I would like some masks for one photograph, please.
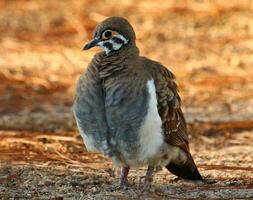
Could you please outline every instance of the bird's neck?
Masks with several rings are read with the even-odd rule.
[[[129,60],[135,58],[139,56],[139,50],[135,43],[128,43],[118,50],[117,51],[113,51],[107,54],[104,53],[104,60],[110,60],[112,58],[127,58]]]
[[[100,78],[104,78],[117,74],[121,73],[125,73],[135,67],[135,63],[139,56],[139,50],[137,46],[135,45],[128,45],[130,46],[126,46],[119,50],[108,54],[103,53],[99,53],[95,56],[96,64],[96,65],[98,69]]]

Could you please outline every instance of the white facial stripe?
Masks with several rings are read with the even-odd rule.
[[[105,41],[101,41],[97,43],[106,53],[107,55],[110,51],[110,49],[109,49],[105,46],[104,45]]]
[[[114,37],[118,38],[124,41],[124,44],[128,43],[128,40],[123,36],[119,34],[114,36]]]
[[[115,38],[117,38],[123,41],[125,45],[126,44],[127,44],[129,40],[128,40],[123,36],[119,34],[117,35],[116,35],[112,38],[110,40],[102,41],[101,41],[97,43],[106,53],[107,55],[111,50],[115,50],[116,51],[120,49],[123,45],[123,43],[118,43],[112,39]],[[108,49],[108,44],[109,42],[112,46],[112,49],[110,49],[110,46]],[[106,42],[107,44],[107,45],[105,44]]]
[[[111,43],[112,44],[113,50],[119,50],[121,48],[122,44],[117,43],[111,39],[110,38],[109,43]]]

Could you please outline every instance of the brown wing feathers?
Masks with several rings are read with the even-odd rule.
[[[153,67],[149,67],[149,70],[151,70],[152,77],[154,78],[155,83],[157,92],[158,108],[159,114],[161,118],[163,123],[163,127],[166,141],[173,145],[179,146],[186,151],[190,150],[189,149],[188,144],[188,137],[186,127],[186,123],[180,107],[181,101],[177,91],[177,86],[174,80],[175,76],[167,69],[158,63],[154,62]]]
[[[158,63],[154,62],[152,66],[154,67],[150,68],[152,76],[155,81],[157,91],[158,107],[159,114],[162,120],[165,139],[167,143],[176,146],[180,147],[187,154],[187,160],[182,166],[172,162],[168,165],[166,167],[170,172],[180,177],[185,179],[196,180],[202,180],[202,178],[198,171],[198,170],[189,151],[187,128],[185,119],[180,106],[181,100],[178,94],[177,87],[175,81],[175,76],[167,69]]]

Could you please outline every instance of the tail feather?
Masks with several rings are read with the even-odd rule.
[[[181,178],[189,180],[202,180],[203,182],[203,179],[198,170],[193,160],[191,155],[189,153],[188,155],[188,159],[185,164],[181,165],[177,164],[173,162],[170,162],[166,167],[171,173]]]

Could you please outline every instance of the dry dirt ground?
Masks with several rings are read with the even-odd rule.
[[[60,1],[40,0],[36,1],[18,0],[1,0],[0,5],[0,199],[7,199],[253,199],[253,2],[249,0],[236,1],[175,0],[144,1],[118,0],[103,1],[97,0],[76,1],[64,0]],[[74,97],[76,81],[96,51],[81,52],[82,45],[89,39],[96,24],[107,16],[118,15],[127,17],[134,26],[137,36],[137,43],[140,48],[141,54],[161,62],[175,73],[183,102],[183,109],[189,124],[189,131],[191,151],[203,177],[214,182],[213,184],[201,184],[179,180],[165,170],[157,172],[150,192],[141,193],[142,179],[146,169],[133,169],[130,173],[130,185],[127,191],[118,190],[117,170],[112,168],[111,163],[100,155],[86,152],[82,141],[77,131],[71,110]]]
[[[195,183],[187,181],[179,180],[165,170],[158,172],[155,177],[153,185],[149,192],[141,193],[142,181],[141,177],[145,175],[145,169],[133,169],[130,173],[130,184],[128,190],[121,191],[118,187],[118,176],[117,170],[112,168],[111,163],[99,155],[88,153],[84,150],[82,142],[76,133],[55,134],[49,133],[19,132],[1,131],[1,138],[0,147],[2,163],[0,170],[0,198],[5,199],[96,199],[202,199],[253,199],[253,166],[252,147],[253,139],[252,132],[248,131],[225,131],[217,130],[218,134],[211,135],[207,132],[200,135],[192,135],[191,144],[193,156],[198,164],[200,170],[205,179],[216,182],[211,184]]]

